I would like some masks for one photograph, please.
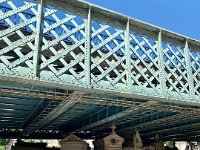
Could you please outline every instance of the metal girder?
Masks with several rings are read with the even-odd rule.
[[[36,34],[35,43],[35,47],[33,55],[33,66],[34,64],[33,70],[34,70],[32,74],[33,74],[33,78],[35,78],[39,77],[38,75],[40,74],[38,73],[39,67],[39,58],[41,57],[40,55],[42,47],[42,32],[43,16],[44,16],[43,11],[43,0],[40,0],[40,3],[38,5],[38,11],[36,17],[37,22],[36,27]]]
[[[82,120],[75,122],[68,127],[65,128],[69,131],[67,132],[78,131],[89,131],[93,128],[99,127],[97,128],[99,128],[106,124],[114,121],[124,117],[128,115],[130,115],[136,112],[138,110],[134,110],[121,107],[115,107],[109,106],[107,107],[102,109],[94,114],[91,114],[91,115],[87,117],[82,119]]]
[[[64,130],[62,131],[66,133],[73,132],[82,132],[92,134],[89,136],[96,135],[96,133],[98,133],[102,132],[103,133],[109,129],[112,124],[113,124],[117,125],[118,129],[119,133],[122,129],[122,125],[124,130],[127,126],[125,128],[124,124],[132,121],[130,120],[136,120],[144,118],[150,115],[154,115],[153,112],[153,111],[144,110],[140,110],[136,109],[135,110],[129,109],[122,109],[117,113],[116,111],[112,116],[112,112],[109,116],[108,114],[104,116],[103,114],[110,110],[112,110],[112,107],[106,107],[108,108],[104,108],[96,113],[92,114],[92,115],[87,117],[82,120],[78,121],[74,123],[69,124],[69,126],[66,126],[66,130]],[[135,128],[139,127],[139,123],[138,125],[134,125]],[[141,122],[140,122],[143,126],[145,124]],[[156,120],[155,118],[154,116],[154,120]]]
[[[146,127],[150,127],[151,125],[153,126],[155,125],[156,127],[156,122],[161,122],[165,120],[165,121],[176,115],[176,113],[157,112],[153,112],[149,114],[144,114],[144,117],[143,115],[136,117],[138,118],[133,118],[133,120],[131,121],[129,121],[123,124],[123,123],[118,126],[118,131],[121,132],[125,130],[134,129],[138,129],[143,130],[143,126],[144,128]]]
[[[103,105],[108,105],[119,106],[128,107],[134,109],[136,108],[141,109],[145,109],[158,110],[168,112],[173,112],[187,114],[199,114],[200,112],[197,108],[198,108],[198,106],[194,106],[194,109],[192,106],[184,105],[175,105],[172,103],[161,103],[150,101],[146,101],[146,102],[138,100],[136,99],[130,99],[115,97],[111,99],[109,97],[107,98],[101,98],[106,96],[104,95],[99,95],[98,97],[91,95],[86,92],[87,93],[83,94],[88,96],[85,96],[80,99],[72,99],[68,101],[74,101],[84,103],[89,103]],[[21,91],[13,89],[2,89],[0,92],[1,93],[12,95],[25,96],[38,97],[36,98],[48,99],[52,100],[53,99],[59,101],[66,100],[68,96],[68,94],[64,93],[48,93],[48,91],[43,91],[41,94],[40,91],[27,91],[23,90]],[[135,100],[137,103],[139,101],[139,104],[135,103]]]
[[[48,112],[55,108],[59,103],[56,102],[52,100],[47,102],[44,99],[40,101],[36,107],[33,108],[35,109],[31,111],[33,112],[30,112],[22,124],[21,123],[20,129],[28,128],[26,127],[29,126],[31,123],[36,122],[37,122],[40,117],[40,119],[43,118],[46,114],[47,116]]]
[[[160,85],[161,87],[160,86],[161,93],[165,98],[166,94],[166,82],[164,72],[164,62],[163,57],[164,57],[162,45],[162,31],[160,31],[158,35],[158,46],[159,58],[158,63],[160,68],[159,73],[159,77]]]
[[[132,73],[131,68],[131,59],[130,55],[131,57],[130,44],[130,23],[129,19],[128,19],[126,27],[125,38],[125,48],[126,54],[125,52],[126,56],[126,70],[127,84],[126,82],[127,90],[130,91],[131,91],[132,82],[131,79],[131,71]]]
[[[192,135],[184,138],[184,139],[182,140],[187,141],[187,138],[191,140],[189,141],[199,141],[200,139],[200,135],[198,134],[199,135],[194,134],[192,137]],[[197,133],[198,133],[198,132],[197,131]]]
[[[85,67],[86,67],[85,72],[86,76],[85,80],[87,81],[85,81],[86,87],[89,87],[90,89],[91,85],[91,45],[90,47],[91,43],[91,6],[88,11],[88,16],[86,24],[87,24],[86,26],[85,35],[86,33],[85,42]]]
[[[28,2],[21,4],[19,10],[11,0],[8,4],[11,11],[5,12],[1,11],[5,23],[4,26],[8,25],[6,33],[10,30],[12,36],[8,38],[7,34],[3,34],[1,42],[7,46],[2,46],[1,66],[2,70],[1,75],[17,77],[32,80],[33,69],[36,69],[34,74],[38,74],[36,81],[50,84],[59,83],[66,89],[70,85],[83,90],[92,91],[99,93],[107,91],[114,95],[118,93],[124,96],[131,95],[137,98],[144,99],[148,98],[152,100],[163,101],[170,101],[174,103],[189,102],[194,102],[199,103],[199,83],[198,78],[193,77],[194,74],[189,65],[196,61],[189,62],[191,57],[191,52],[194,52],[193,48],[194,42],[187,38],[181,36],[178,38],[181,42],[174,40],[169,37],[180,36],[159,28],[147,26],[145,23],[137,22],[137,28],[133,25],[134,19],[111,12],[106,15],[115,16],[113,21],[119,23],[120,27],[110,22],[110,18],[103,18],[104,23],[98,22],[98,16],[100,20],[103,19],[97,15],[97,21],[94,16],[97,10],[104,14],[103,9],[88,3],[83,2],[87,7],[83,8],[82,15],[76,12],[77,7],[75,2],[69,1],[64,1],[61,3],[71,3],[66,9],[72,10],[71,14],[57,7],[61,2],[57,3],[53,3],[54,9],[50,9],[48,5],[45,5],[46,1],[40,3]],[[23,32],[18,26],[23,24],[15,22],[10,17],[16,15],[25,22]],[[183,39],[187,39],[187,46],[184,52],[182,49]],[[196,83],[195,92],[191,93],[193,88],[192,83],[194,79]],[[121,19],[115,17],[120,15],[123,19],[123,22],[117,22]],[[59,19],[59,12],[63,12],[63,18]],[[33,13],[28,14],[23,11],[29,10]],[[153,28],[156,33],[156,40],[152,30]],[[35,36],[37,37],[34,46],[33,41]],[[146,25],[146,30],[142,29],[138,30],[139,26],[144,29]],[[157,41],[157,33],[159,33],[159,37]],[[13,32],[14,27],[17,32]],[[11,51],[14,55],[9,54]],[[37,9],[33,6],[37,5]],[[32,25],[36,22],[36,26]],[[15,38],[19,35],[19,39]],[[31,16],[29,19],[27,15]],[[33,63],[31,59],[33,56]]]
[[[88,125],[84,125],[82,128],[78,129],[82,131],[90,130],[90,129],[98,127],[99,130],[102,126],[103,126],[109,123],[112,123],[123,118],[131,115],[135,113],[136,113],[137,110],[127,109],[123,111],[112,115],[111,116],[107,116],[107,117],[98,121],[98,120],[95,122]]]
[[[66,135],[67,134],[68,130],[71,134],[73,132],[72,129],[73,128],[77,128],[82,124],[76,124],[74,123],[80,120],[81,120],[87,116],[89,116],[94,113],[100,111],[101,109],[106,107],[107,106],[97,105],[81,103],[77,103],[76,105],[69,110],[67,111],[57,118],[52,122],[49,125],[45,126],[44,130],[55,129],[63,131]],[[68,129],[71,128],[71,131]]]
[[[195,40],[134,19],[80,0],[64,0],[60,1],[52,0],[29,1],[23,0],[16,4],[15,0],[0,0],[0,80],[5,83],[10,83],[9,86],[5,85],[1,85],[0,94],[10,97],[16,96],[34,99],[56,101],[56,105],[51,106],[51,102],[44,106],[43,111],[33,110],[28,117],[23,107],[17,106],[14,112],[19,112],[18,117],[27,117],[26,121],[20,127],[28,126],[24,131],[24,135],[30,135],[40,131],[48,124],[57,118],[75,104],[80,103],[118,107],[127,109],[99,118],[92,116],[82,119],[76,129],[87,130],[101,125],[100,130],[109,126],[112,121],[119,125],[119,129],[129,128],[143,126],[150,135],[152,131],[146,126],[156,122],[158,128],[153,128],[160,130],[158,123],[162,120],[173,118],[179,116],[181,121],[183,115],[200,115],[200,79],[199,75],[200,69],[200,42]],[[162,111],[154,113],[158,116],[155,121],[151,119],[155,114],[143,114],[144,116],[133,118],[122,123],[114,118],[121,119],[136,110]],[[0,113],[1,117],[7,116],[12,117],[16,116],[12,112],[12,107],[5,106],[4,102],[4,106],[0,104]],[[39,89],[23,88],[24,84],[33,85]],[[13,122],[13,123],[8,120],[7,125],[11,128],[19,125]],[[59,92],[49,91],[48,88],[59,89],[64,89]],[[101,117],[103,110],[95,114]],[[44,87],[47,89],[42,90],[38,87]],[[16,83],[22,86],[15,87]],[[166,116],[159,115],[164,113],[166,112]],[[6,125],[5,121],[0,125]],[[69,92],[74,92],[71,96]],[[92,118],[96,121],[91,122]]]
[[[38,118],[40,115],[24,129],[22,137],[23,136],[29,136],[35,132],[36,131],[42,128],[46,125],[48,124],[62,114],[72,107],[76,102],[77,101],[68,101],[71,99],[78,99],[82,98],[83,94],[84,93],[77,92],[75,92],[71,94],[70,95],[67,99],[63,101],[57,106],[52,110],[49,112],[45,112],[48,113],[44,116],[42,116],[39,120]],[[45,108],[44,111],[46,110]],[[42,113],[43,115],[43,112]]]
[[[191,130],[187,130],[179,131],[176,133],[170,135],[170,133],[166,135],[164,135],[165,140],[175,140],[179,141],[184,139],[184,140],[188,141],[192,138],[189,137],[193,136],[197,136],[200,135],[200,131],[196,129],[189,129]]]
[[[107,132],[110,127],[111,127],[113,123],[114,124],[117,126],[117,132],[121,132],[120,131],[122,128],[123,125],[123,128],[127,128],[124,125],[127,123],[132,121],[133,120],[140,118],[142,118],[142,116],[153,113],[153,111],[147,110],[136,110],[135,113],[133,112],[130,114],[127,113],[125,117],[125,114],[124,117],[120,117],[116,119],[113,119],[112,116],[110,117],[108,117],[108,119],[112,119],[114,120],[107,122],[106,122],[100,126],[97,127],[99,128],[92,128],[88,131],[91,131],[91,133],[95,133],[96,134],[100,132],[105,133]],[[107,117],[106,119],[102,120],[102,122],[107,121]],[[122,112],[120,113],[119,114],[119,115],[124,113]],[[116,115],[118,115],[117,113]]]
[[[193,99],[194,99],[195,95],[194,87],[194,83],[193,80],[194,80],[192,76],[192,66],[191,68],[192,64],[191,66],[190,51],[188,46],[188,42],[186,39],[185,45],[185,49],[186,61],[187,75],[189,84],[190,98]]]
[[[177,134],[175,133],[180,132],[186,130],[194,129],[198,129],[200,125],[199,121],[199,117],[197,115],[196,119],[197,117],[196,121],[195,119],[190,120],[189,118],[183,118],[182,120],[184,121],[179,120],[168,126],[159,127],[158,129],[151,129],[151,131],[144,131],[147,132],[146,134],[145,132],[145,137],[151,137],[157,133],[160,133],[164,135],[171,134]]]
[[[1,96],[0,105],[1,105],[0,109],[5,110],[5,116],[4,113],[0,111],[1,115],[0,120],[2,120],[5,122],[3,123],[11,122],[15,122],[16,118],[18,121],[20,118],[21,122],[20,124],[20,121],[17,125],[16,124],[17,128],[22,129],[23,127],[23,125],[25,125],[31,120],[37,116],[43,109],[47,104],[49,102],[45,100],[43,101],[40,99],[33,100],[35,99],[30,100],[25,98],[22,98],[13,96],[9,98],[10,97],[5,96]],[[6,127],[8,127],[7,125]]]

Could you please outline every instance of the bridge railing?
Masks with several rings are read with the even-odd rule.
[[[60,2],[53,0],[45,1],[18,0],[20,1],[8,0],[0,0],[0,73],[2,75],[41,81],[52,83],[56,83],[68,86],[69,85],[91,89],[96,89],[121,93],[126,93],[151,98],[149,99],[165,98],[173,100],[198,101],[200,94],[200,43],[194,40],[128,17],[96,6],[82,1],[74,0],[69,0]]]

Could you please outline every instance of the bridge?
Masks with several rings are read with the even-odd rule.
[[[44,138],[60,139],[73,132],[84,138],[94,138],[110,132],[110,125],[115,124],[119,134],[129,134],[135,130],[139,130],[143,139],[150,139],[157,133],[162,134],[165,140],[199,140],[200,134],[200,42],[196,40],[135,19],[80,0],[43,0],[39,1],[33,0],[0,0],[0,137],[11,138]]]

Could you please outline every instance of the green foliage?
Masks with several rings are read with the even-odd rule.
[[[0,150],[5,150],[5,147],[4,146],[0,146]]]
[[[8,144],[9,143],[9,139],[0,139],[0,146],[4,146]],[[0,148],[0,150],[1,150],[1,149]]]
[[[167,141],[165,142],[166,146],[168,146],[170,148],[174,148],[174,142],[172,141]]]

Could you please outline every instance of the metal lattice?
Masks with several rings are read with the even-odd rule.
[[[189,89],[187,73],[185,56],[184,51],[184,46],[174,45],[171,43],[167,42],[163,42],[164,61],[165,67],[165,72],[166,86],[169,94],[172,94],[169,92],[173,91],[173,95],[170,96],[174,96],[174,91],[177,95],[181,95],[183,93],[189,93]]]
[[[143,36],[136,33],[132,31],[130,35],[130,39],[131,61],[131,71],[132,87],[134,91],[138,91],[140,93],[148,93],[152,95],[154,95],[158,94],[159,87],[160,83],[159,78],[159,69],[158,58],[157,42],[153,39],[147,36]]]
[[[92,80],[92,84],[94,84],[94,87],[101,88],[124,90],[126,82],[125,75],[126,77],[126,71],[125,73],[126,65],[125,47],[124,36],[124,32],[122,29],[113,27],[108,25],[109,24],[93,22],[92,24],[92,28],[91,59],[92,63],[91,66]]]
[[[51,84],[56,83],[67,86],[72,85],[78,88],[82,87],[87,88],[97,89],[101,91],[112,91],[113,93],[122,93],[133,94],[141,97],[147,97],[150,99],[158,99],[158,98],[174,100],[194,100],[198,101],[200,94],[200,79],[199,75],[200,69],[200,62],[199,47],[196,43],[196,49],[190,49],[190,46],[195,45],[192,41],[174,34],[173,33],[167,34],[160,29],[146,25],[111,12],[106,13],[100,8],[85,3],[85,6],[79,8],[72,2],[60,2],[56,3],[52,1],[47,4],[46,1],[39,3],[28,1],[0,0],[0,74],[4,76],[18,77],[20,79],[36,80]],[[170,34],[177,37],[172,39]]]
[[[0,35],[1,51],[0,49],[1,74],[5,74],[23,77],[30,77],[32,72],[33,67],[34,69],[33,60],[33,55],[35,48],[34,39],[35,41],[36,34],[35,29],[36,31],[36,26],[38,9],[38,5],[34,3],[30,3],[21,1],[6,1],[3,4],[1,0],[0,18],[1,28]],[[23,68],[27,68],[24,71]]]
[[[195,95],[200,95],[200,53],[198,52],[199,53],[192,52],[191,54],[190,52],[190,57],[192,69],[192,74],[194,87]]]
[[[60,82],[67,82],[73,84],[84,84],[84,69],[85,67],[84,62],[85,46],[84,48],[85,38],[85,31],[84,33],[86,21],[80,17],[73,14],[73,12],[65,11],[61,11],[55,10],[51,8],[46,8],[44,14],[48,17],[45,17],[44,23],[43,34],[43,38],[42,42],[43,42],[41,53],[40,67],[39,70],[41,73],[41,78],[45,80],[47,79]]]

